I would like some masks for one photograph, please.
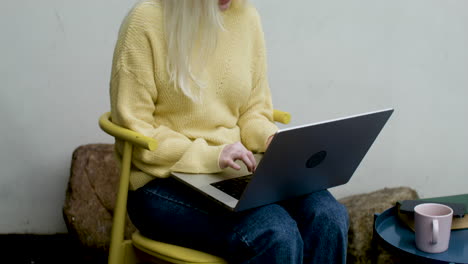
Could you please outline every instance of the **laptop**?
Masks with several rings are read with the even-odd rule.
[[[393,112],[393,108],[351,116],[317,123],[282,129],[278,131],[263,155],[258,154],[254,155],[257,160],[257,168],[253,174],[249,173],[244,165],[238,161],[242,168],[239,171],[229,168],[219,173],[211,174],[193,174],[172,172],[173,177],[204,194],[232,211],[241,211],[319,191],[347,183],[361,162],[371,146]]]

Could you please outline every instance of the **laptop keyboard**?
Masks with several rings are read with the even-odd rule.
[[[247,185],[252,177],[252,174],[244,176],[243,176],[218,182],[212,183],[210,184],[214,187],[218,189],[239,200],[241,196]]]

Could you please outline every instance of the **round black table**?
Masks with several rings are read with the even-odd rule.
[[[393,207],[380,214],[376,214],[374,225],[374,236],[377,236],[378,241],[395,250],[402,255],[408,254],[424,263],[468,263],[468,229],[456,230],[452,230],[448,250],[441,253],[427,253],[416,249],[414,232],[401,221],[397,216],[397,207]]]

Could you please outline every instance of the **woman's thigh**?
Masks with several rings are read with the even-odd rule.
[[[169,179],[156,179],[143,187],[129,194],[128,211],[132,221],[142,234],[157,240],[201,250],[222,256],[234,256],[234,262],[246,262],[252,259],[251,263],[268,261],[263,258],[286,258],[283,263],[297,263],[302,261],[302,239],[296,224],[287,211],[281,206],[274,204],[238,213],[234,213],[208,199],[201,194],[180,183],[170,177]],[[283,251],[276,250],[279,246]]]
[[[166,179],[156,179],[135,191],[129,192],[128,207],[128,211],[130,218],[139,231],[143,234],[154,239],[183,246],[204,250],[208,247],[214,251],[218,251],[223,248],[223,242],[227,236],[231,212],[223,208],[219,205],[208,200],[201,194],[178,182],[172,178]],[[218,248],[212,248],[213,245]]]

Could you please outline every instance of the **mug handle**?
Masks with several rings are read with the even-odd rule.
[[[437,244],[439,239],[439,223],[437,219],[433,219],[432,222],[432,244]]]

